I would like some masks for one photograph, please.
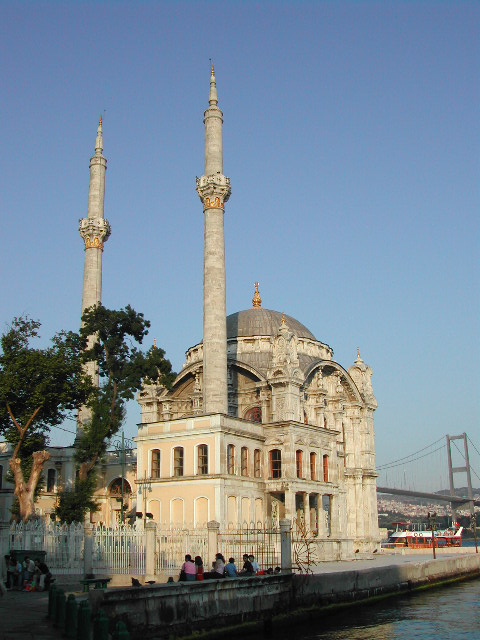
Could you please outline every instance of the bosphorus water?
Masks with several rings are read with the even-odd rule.
[[[475,579],[390,598],[374,604],[365,604],[341,610],[337,613],[279,631],[276,627],[272,633],[276,640],[294,639],[299,640],[404,640],[411,638],[426,640],[480,640],[480,579]]]

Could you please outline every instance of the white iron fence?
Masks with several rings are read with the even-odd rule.
[[[275,528],[269,528],[261,523],[220,530],[217,523],[209,523],[209,529],[206,525],[196,526],[177,526],[162,524],[156,525],[154,537],[148,538],[148,532],[141,526],[120,525],[115,527],[96,526],[85,533],[83,524],[63,525],[38,521],[26,523],[15,523],[0,527],[0,553],[2,558],[14,550],[30,551],[34,559],[36,551],[46,551],[46,564],[54,574],[82,574],[85,569],[84,555],[85,535],[91,535],[92,540],[91,569],[95,574],[129,574],[136,577],[152,572],[164,578],[172,575],[176,580],[186,554],[201,557],[206,571],[209,570],[217,552],[222,553],[226,559],[234,557],[238,567],[242,568],[242,554],[253,554],[262,570],[280,565],[281,559],[280,531]],[[154,565],[146,567],[146,544],[154,544]]]
[[[32,552],[33,560],[35,551],[46,551],[46,560],[51,571],[58,574],[78,574],[83,572],[83,558],[84,530],[81,524],[62,525],[56,524],[45,524],[40,521],[33,521],[28,523],[14,523],[7,528],[0,530],[0,546],[3,556],[15,550],[27,550]]]
[[[121,525],[113,528],[100,526],[94,528],[92,534],[92,568],[94,573],[119,574],[128,574],[139,575],[145,573],[145,532],[143,528],[136,528],[129,525]]]
[[[204,527],[191,528],[177,527],[166,525],[158,525],[156,533],[156,545],[155,549],[156,567],[156,573],[165,577],[172,576],[176,579],[179,573],[186,554],[190,554],[193,560],[197,555],[201,557],[204,564],[207,564],[208,556],[208,529]]]

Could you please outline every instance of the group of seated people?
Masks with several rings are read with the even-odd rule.
[[[197,555],[193,561],[190,554],[185,555],[185,561],[181,568],[179,581],[202,581],[208,579],[235,578],[236,577],[252,577],[256,575],[263,575],[280,573],[280,567],[266,569],[265,572],[261,570],[253,555],[243,554],[243,566],[241,570],[238,570],[235,564],[235,559],[231,556],[227,564],[224,557],[221,553],[217,553],[215,560],[212,564],[211,571],[205,572],[204,570],[202,558]]]
[[[53,580],[52,575],[47,566],[43,561],[38,558],[33,560],[27,555],[22,563],[14,554],[9,555],[11,556],[6,556],[7,564],[7,575],[6,588],[14,590],[32,591],[36,590],[39,591],[48,590],[50,585]]]

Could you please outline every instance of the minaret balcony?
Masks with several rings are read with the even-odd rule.
[[[196,180],[196,190],[206,209],[207,208],[223,208],[224,203],[229,199],[231,192],[231,187],[229,178],[219,173],[213,175],[197,177]]]

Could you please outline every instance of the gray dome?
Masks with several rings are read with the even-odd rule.
[[[280,312],[258,307],[234,313],[227,317],[227,339],[239,337],[264,336],[275,336],[282,323],[282,313]],[[292,317],[285,315],[285,320],[289,328],[297,337],[301,337],[316,340],[315,336],[302,324]]]

